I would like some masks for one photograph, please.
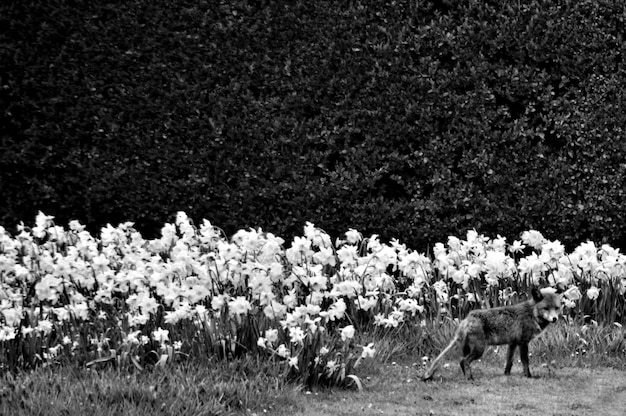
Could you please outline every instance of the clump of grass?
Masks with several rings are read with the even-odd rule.
[[[99,371],[69,366],[54,367],[49,366],[15,376],[10,373],[4,374],[0,389],[0,414],[22,415],[67,414],[89,414],[93,416],[120,414],[147,415],[220,415],[250,412],[264,413],[279,409],[298,409],[297,397],[298,387],[286,383],[280,371],[274,366],[261,361],[247,358],[230,361],[213,362],[206,365],[180,365],[152,371],[136,372],[119,371],[111,368]]]
[[[540,357],[544,362],[555,363],[563,366],[568,365],[587,367],[606,366],[617,368],[626,368],[626,363],[623,359],[626,355],[626,332],[620,324],[608,325],[599,325],[595,323],[578,324],[565,320],[550,327],[536,340],[531,344],[534,355]]]

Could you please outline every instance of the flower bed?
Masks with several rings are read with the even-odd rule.
[[[87,365],[127,365],[138,369],[193,357],[226,357],[244,354],[261,354],[285,366],[286,375],[302,379],[305,383],[360,383],[351,370],[376,352],[373,343],[359,346],[360,334],[409,325],[422,326],[427,320],[463,317],[470,309],[513,303],[525,298],[531,285],[548,286],[564,291],[564,314],[572,319],[593,320],[601,324],[623,323],[626,257],[608,245],[597,247],[589,241],[567,254],[559,241],[548,241],[537,231],[526,231],[510,245],[501,237],[491,239],[470,230],[464,240],[454,237],[436,245],[428,255],[408,248],[396,240],[384,244],[375,235],[365,238],[353,229],[334,242],[325,232],[307,222],[303,237],[296,237],[286,249],[283,239],[259,229],[241,230],[229,239],[206,219],[197,228],[183,211],[178,213],[174,224],[165,224],[160,239],[146,240],[128,223],[103,228],[98,239],[73,220],[67,229],[54,224],[53,218],[40,213],[33,228],[20,225],[15,237],[0,227],[0,365],[10,368],[31,368],[41,364],[69,361]]]

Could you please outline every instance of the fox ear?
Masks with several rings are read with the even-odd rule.
[[[531,291],[531,294],[535,302],[539,302],[543,299],[543,295],[539,289],[535,287],[533,287]]]

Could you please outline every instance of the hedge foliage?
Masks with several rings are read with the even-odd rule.
[[[625,175],[626,73],[624,63],[625,5],[619,0],[428,1],[424,0],[299,1],[293,0],[116,0],[84,2],[76,0],[9,0],[0,4],[0,67],[1,139],[0,224],[12,228],[19,220],[30,221],[39,210],[56,216],[60,223],[77,218],[93,228],[130,220],[149,237],[178,210],[184,210],[194,219],[209,218],[229,233],[250,225],[285,236],[298,234],[307,219],[335,236],[351,227],[386,238],[396,237],[418,249],[474,227],[482,233],[517,238],[520,231],[534,228],[571,246],[587,239],[626,247]]]

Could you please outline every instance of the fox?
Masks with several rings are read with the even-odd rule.
[[[538,289],[534,287],[531,291],[531,298],[523,302],[514,305],[487,309],[479,309],[471,311],[465,319],[461,321],[450,344],[435,358],[421,379],[425,381],[431,380],[439,362],[457,343],[462,346],[463,357],[460,361],[460,366],[463,373],[469,380],[473,380],[470,364],[481,357],[487,345],[501,345],[508,344],[507,359],[504,374],[510,376],[515,350],[519,347],[525,377],[532,377],[529,368],[528,346],[530,341],[550,324],[557,322],[562,310],[561,301],[561,294],[550,288]]]

